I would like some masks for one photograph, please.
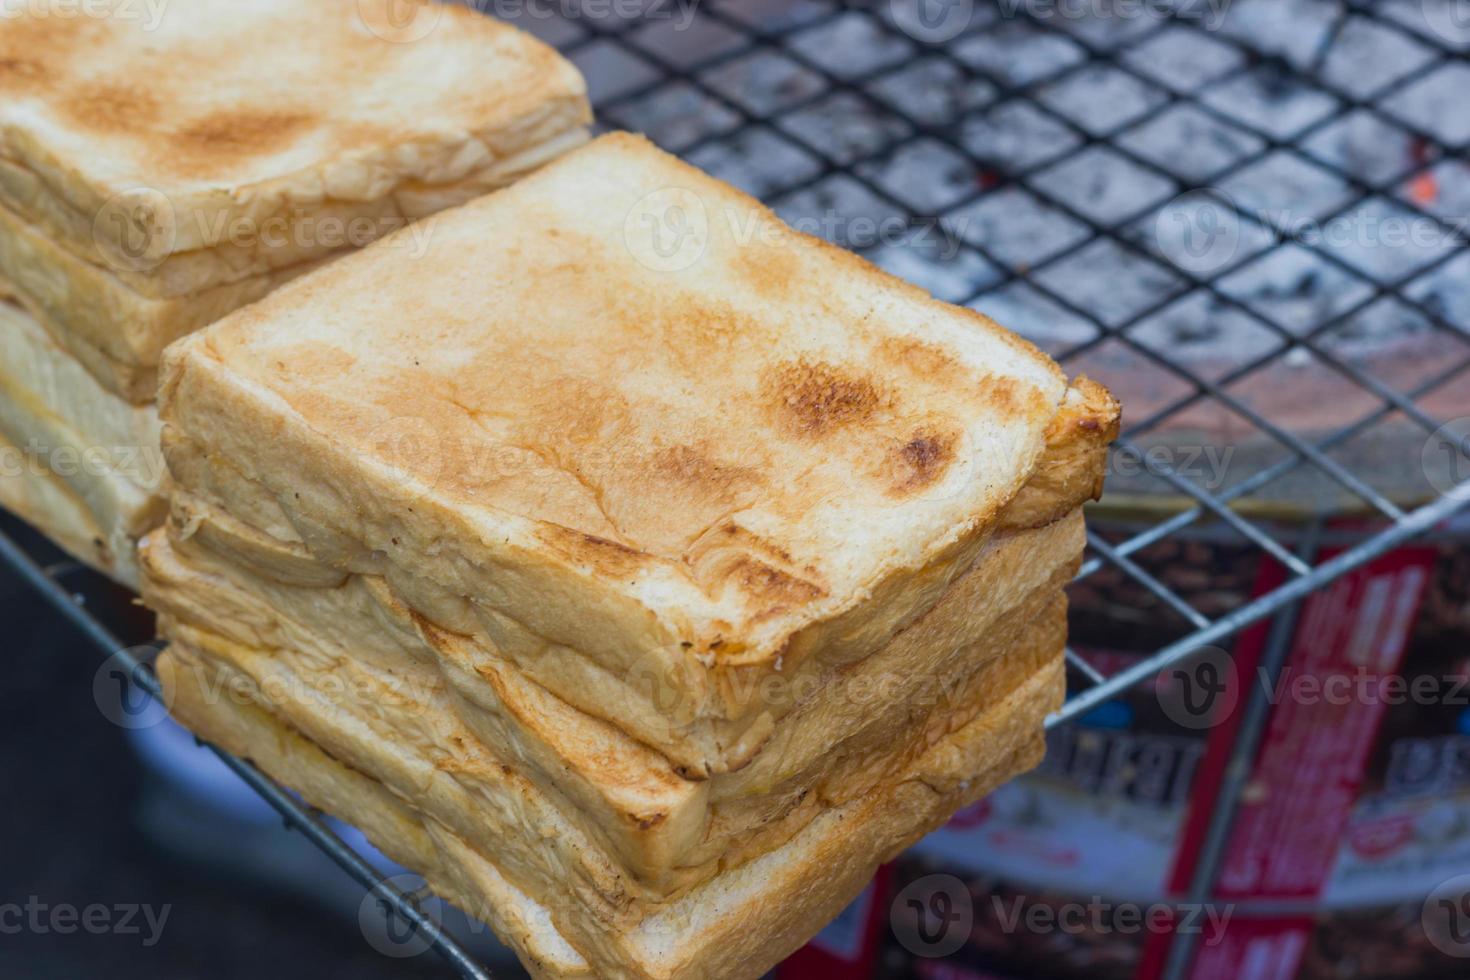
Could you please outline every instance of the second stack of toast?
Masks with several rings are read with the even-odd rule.
[[[581,75],[555,52],[519,31],[459,7],[435,6],[401,24],[386,15],[393,5],[352,0],[177,0],[161,7],[155,23],[136,4],[96,5],[80,16],[73,4],[40,1],[0,20],[0,505],[36,524],[77,557],[135,585],[134,541],[163,515],[154,390],[165,345],[271,292],[282,284],[428,214],[503,186],[585,140],[590,114]]]

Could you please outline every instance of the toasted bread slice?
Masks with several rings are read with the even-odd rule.
[[[1030,479],[1002,513],[1002,526],[1009,528],[1035,528],[1045,526],[1084,501],[1098,499],[1102,495],[1108,448],[1117,438],[1121,424],[1121,408],[1109,391],[1091,379],[1079,375],[1067,392],[1060,409],[1046,430],[1046,453]]]
[[[181,649],[166,651],[156,664],[173,716],[207,740],[253,763],[282,784],[300,792],[310,804],[352,823],[392,860],[433,879],[435,891],[487,923],[537,977],[577,978],[594,976],[584,959],[557,933],[544,909],[505,879],[495,867],[481,857],[466,863],[457,852],[442,851],[425,825],[431,821],[379,781],[347,766],[255,704],[218,696],[196,658]]]
[[[28,294],[24,293],[7,277],[0,275],[0,301],[21,309],[45,329],[55,342],[81,364],[104,389],[135,405],[146,405],[154,402],[157,386],[157,365],[141,366],[118,360],[73,331],[67,330],[51,319],[45,308]]]
[[[74,558],[134,589],[139,586],[134,541],[126,535],[101,528],[83,501],[74,490],[44,467],[38,465],[0,432],[0,506],[38,529]]]
[[[283,283],[317,267],[322,261],[310,261],[280,270],[245,278],[184,297],[154,299],[137,292],[121,281],[113,270],[92,264],[60,246],[5,206],[0,204],[0,295],[8,294],[28,308],[62,346],[84,363],[107,389],[134,403],[152,402],[155,391],[143,382],[151,379],[156,386],[156,369],[165,345],[265,295]]]
[[[952,812],[1041,760],[1040,722],[1061,700],[1063,674],[1060,653],[1007,697],[917,758],[903,774],[863,798],[828,810],[781,847],[713,879],[629,929],[608,928],[556,891],[540,900],[517,888],[501,863],[512,859],[501,846],[479,848],[378,781],[373,772],[347,765],[249,699],[218,696],[222,685],[230,685],[229,668],[209,663],[187,644],[175,644],[159,659],[158,669],[175,716],[201,735],[253,761],[265,771],[302,792],[310,802],[358,825],[386,854],[426,875],[434,889],[489,923],[518,952],[528,970],[537,977],[726,978],[755,978],[803,943],[857,894],[878,864],[946,820]]]
[[[268,491],[314,556],[345,569],[384,575],[413,608],[446,627],[434,597],[454,597],[514,661],[552,665],[564,675],[551,686],[569,700],[592,672],[645,671],[688,696],[689,718],[658,746],[697,774],[738,766],[753,746],[731,742],[720,723],[761,713],[731,693],[819,654],[831,665],[863,658],[932,604],[971,563],[1007,505],[1034,471],[1067,387],[1058,368],[1032,347],[977,314],[942,304],[850,255],[793,232],[756,202],[630,136],[609,136],[563,158],[515,187],[428,221],[424,262],[396,263],[382,246],[341,260],[170,349],[160,387],[165,419],[206,453],[236,460]],[[646,241],[651,223],[700,215],[688,264],[670,270],[663,242]]]
[[[590,115],[583,79],[568,61],[529,35],[458,5],[389,3],[385,0],[180,0],[161,6],[151,21],[134,4],[107,4],[104,16],[60,16],[42,1],[0,21],[0,199],[82,258],[131,276],[129,286],[156,298],[186,295],[339,251],[354,222],[361,233],[384,229],[487,192],[584,139]],[[411,14],[406,23],[394,16],[402,6]]]
[[[316,560],[269,491],[247,479],[223,456],[207,456],[191,446],[172,428],[165,431],[164,445],[174,479],[172,498],[176,524],[234,563],[279,583],[311,586],[340,584],[346,573]],[[1045,517],[1050,525],[1066,519],[1065,529],[1051,531],[1052,544],[1038,541],[1033,554],[1029,538],[1009,538],[1003,546],[1004,559],[987,563],[984,558],[997,550],[998,542],[983,549],[976,566],[950,590],[970,605],[969,619],[992,617],[1032,580],[1031,571],[1054,555],[1071,555],[1056,566],[1056,588],[1070,575],[1082,548],[1081,520],[1067,515],[1081,506],[1103,469],[1107,445],[1092,436],[1116,424],[1117,406],[1108,398],[1091,414],[1070,407],[1066,415],[1074,423],[1057,427],[1057,443],[1049,443],[1032,481],[1066,482],[1076,495],[1060,502],[1052,494],[1043,499],[1057,504],[1050,512],[1027,503],[1023,520],[1010,520],[1028,494],[1024,492],[1003,511],[1000,533]],[[557,661],[542,656],[512,663],[513,667],[587,712],[606,720],[661,751],[678,737],[666,709],[678,693],[637,670],[622,676],[595,670],[578,675],[577,683],[565,684]],[[791,729],[779,726],[787,704],[767,702],[763,716],[739,731],[751,731],[749,739],[730,738],[728,760],[741,759],[726,767],[752,782],[769,777],[768,762],[788,750]],[[429,596],[421,583],[409,583],[419,608],[463,633],[476,635],[489,650],[496,647],[473,615],[466,615],[444,596]],[[784,689],[797,690],[824,673],[824,664],[810,659],[785,671],[779,682]],[[1073,467],[1084,478],[1068,481],[1050,476],[1054,466]],[[949,622],[942,614],[921,620],[925,625]],[[981,574],[979,568],[986,566],[1004,570],[998,575]],[[842,719],[831,717],[824,722],[840,732]],[[1069,393],[1066,402],[1071,407],[1087,403]],[[744,697],[763,689],[758,687],[745,690]],[[463,654],[465,643],[452,645]],[[665,753],[679,760],[678,751]],[[763,762],[760,753],[772,750]]]
[[[66,505],[47,492],[48,508],[35,497],[22,515],[44,530],[57,527],[63,546],[130,585],[136,585],[135,538],[161,521],[167,508],[158,488],[165,472],[157,442],[159,425],[155,411],[129,405],[102,389],[81,365],[54,344],[36,322],[18,308],[0,301],[0,432],[19,455],[6,474],[26,484],[25,473],[44,477],[43,485],[60,484],[68,489]],[[69,511],[73,501],[87,511],[90,546],[80,549],[74,541],[79,532]]]
[[[189,540],[176,541],[159,532],[144,546],[145,598],[165,616],[167,634],[181,623],[247,647],[272,651],[301,676],[327,670],[340,679],[389,675],[421,692],[445,690],[459,724],[450,741],[474,739],[543,788],[553,805],[601,847],[629,879],[627,890],[657,902],[810,821],[819,802],[857,793],[934,740],[936,732],[1005,690],[1023,668],[1018,643],[1049,652],[1060,643],[1066,624],[1059,582],[1071,573],[1073,549],[1062,549],[1060,574],[1002,604],[998,621],[968,639],[929,619],[953,618],[953,612],[936,610],[862,665],[863,669],[768,694],[802,699],[776,734],[770,753],[742,772],[700,780],[684,779],[665,759],[605,723],[572,709],[487,650],[474,667],[452,637],[427,638],[411,614],[370,578],[308,587],[273,584],[216,558],[195,542],[209,535],[202,520]],[[1027,570],[1009,561],[1018,551],[997,553],[992,567],[1024,576]],[[1002,668],[980,671],[1001,655],[1009,658]]]
[[[86,369],[22,308],[0,299],[0,372],[9,377],[26,395],[65,422],[84,441],[83,445],[148,448],[155,466],[147,474],[135,469],[132,475],[141,483],[156,487],[164,471],[159,445],[161,425],[155,408],[129,404],[99,385]]]

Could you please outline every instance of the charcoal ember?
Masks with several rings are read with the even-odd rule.
[[[1383,119],[1381,115],[1363,110],[1355,110],[1312,133],[1301,145],[1302,152],[1352,178],[1369,185],[1381,185],[1422,166],[1439,155],[1438,147]]]
[[[1207,290],[1199,289],[1144,320],[1128,332],[1132,339],[1180,362],[1200,376],[1213,380],[1263,358],[1280,348],[1282,341],[1278,333],[1262,324],[1248,312],[1230,304]],[[1218,486],[1205,482],[1206,489],[1219,490]],[[1228,447],[1216,446],[1222,454]]]
[[[1384,17],[1401,25],[1409,31],[1416,32],[1428,43],[1444,50],[1463,51],[1470,49],[1470,21],[1466,18],[1461,0],[1378,0],[1375,6]]]
[[[1436,216],[1446,223],[1447,229],[1463,243],[1470,239],[1470,161],[1457,158],[1444,160],[1423,171],[1404,180],[1397,191],[1397,198],[1411,203],[1418,208]]]

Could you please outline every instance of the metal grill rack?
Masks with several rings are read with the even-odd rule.
[[[620,4],[478,4],[550,40],[588,73],[601,126],[646,131],[656,142],[767,200],[790,220],[827,215],[829,236],[956,302],[990,310],[997,297],[1019,297],[1070,326],[1071,334],[1046,345],[1070,372],[1102,345],[1115,345],[1176,382],[1182,393],[1142,418],[1128,418],[1115,452],[1170,488],[1185,505],[1118,540],[1092,533],[1080,578],[1112,565],[1144,588],[1183,624],[1176,640],[1110,678],[1070,653],[1072,695],[1050,726],[1073,718],[1253,623],[1276,616],[1267,650],[1283,648],[1294,603],[1338,577],[1446,520],[1470,502],[1470,480],[1462,479],[1412,507],[1382,491],[1333,452],[1389,417],[1408,421],[1428,440],[1447,423],[1422,406],[1428,396],[1470,376],[1470,310],[1428,301],[1415,284],[1458,271],[1470,283],[1470,256],[1453,217],[1400,192],[1408,180],[1465,157],[1470,134],[1470,26],[1454,22],[1451,0],[1310,2],[1325,13],[1308,49],[1263,45],[1231,20],[1290,0],[1236,0],[1222,26],[1206,22],[1219,5],[1176,0],[1170,13],[1156,3],[866,2],[727,0],[640,3],[638,16],[612,16]],[[1248,169],[1284,158],[1344,188],[1321,220],[1389,209],[1439,231],[1439,246],[1383,271],[1328,248],[1313,248],[1314,260],[1362,286],[1353,300],[1307,322],[1288,323],[1242,299],[1224,281],[1247,261],[1302,244],[1296,235],[1217,189]],[[1207,524],[1227,531],[1287,569],[1285,584],[1216,619],[1208,618],[1146,567],[1147,549]],[[1194,405],[1221,404],[1278,445],[1279,458],[1223,490],[1206,487],[1141,449],[1140,439]],[[1294,356],[1323,365],[1377,406],[1334,432],[1308,438],[1272,421],[1231,388],[1235,382]],[[1247,517],[1252,497],[1300,469],[1315,471],[1381,522],[1381,528],[1318,564],[1310,533],[1291,543],[1269,524]],[[1406,310],[1452,346],[1434,375],[1392,385],[1337,352],[1327,338],[1386,301]],[[1202,372],[1133,332],[1183,297],[1198,294],[1272,339],[1266,349],[1218,373]],[[417,925],[462,976],[489,976],[414,901],[382,878],[310,811],[246,763],[220,754],[230,767],[403,920]],[[0,560],[16,570],[151,694],[158,684],[52,569],[0,533]],[[1230,223],[1249,253],[1215,269],[1138,234],[1165,209],[1203,206]],[[1411,142],[1416,159],[1371,176],[1313,150],[1313,140],[1352,117]],[[1162,158],[1132,137],[1144,123],[1185,115],[1236,140],[1206,178],[1193,161]],[[1025,202],[1010,230],[1025,233],[1028,209],[1043,226],[1035,238],[958,234],[950,220],[1006,199]],[[1401,54],[1388,78],[1363,77],[1343,53],[1365,43],[1391,46]],[[1142,281],[1150,286],[1092,298],[1073,289],[1077,270],[1105,259],[1111,284]],[[897,221],[911,236],[903,242],[855,240],[858,219]],[[1304,93],[1278,112],[1264,112],[1241,93],[1284,85]],[[1129,174],[1121,200],[1086,179],[1108,169]],[[1236,788],[1227,787],[1206,851],[1223,841]],[[1216,861],[1205,859],[1192,897],[1208,893]],[[1189,950],[1179,946],[1170,976],[1183,976]],[[955,250],[935,258],[933,234]],[[1238,752],[1253,752],[1255,719]],[[1436,119],[1415,108],[1426,103],[1446,110]],[[1463,432],[1446,445],[1464,455]],[[945,166],[924,172],[919,158]]]

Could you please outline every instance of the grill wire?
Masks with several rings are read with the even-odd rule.
[[[843,222],[875,209],[913,229],[934,229],[933,210],[954,213],[997,193],[1021,193],[1081,232],[1039,262],[1018,261],[962,234],[944,239],[961,251],[947,260],[981,271],[982,285],[944,298],[985,309],[985,295],[1018,283],[1091,332],[1090,338],[1051,349],[1064,367],[1111,343],[1179,381],[1187,392],[1140,419],[1127,418],[1112,458],[1143,469],[1186,499],[1181,509],[1113,541],[1091,531],[1079,580],[1113,566],[1187,624],[1180,637],[1109,678],[1068,650],[1070,698],[1047,727],[1071,720],[1205,648],[1273,615],[1287,623],[1295,603],[1353,569],[1441,524],[1470,503],[1470,479],[1457,483],[1426,503],[1407,509],[1330,453],[1390,417],[1407,419],[1429,439],[1450,420],[1436,417],[1418,403],[1470,372],[1470,327],[1406,287],[1466,257],[1461,226],[1396,191],[1411,174],[1409,167],[1375,181],[1315,154],[1309,161],[1351,190],[1323,220],[1349,216],[1384,196],[1454,244],[1430,262],[1374,280],[1361,298],[1305,325],[1280,322],[1220,286],[1234,266],[1192,271],[1151,249],[1136,227],[1158,213],[1158,202],[1104,218],[1037,175],[1105,154],[1145,180],[1167,181],[1177,195],[1194,194],[1259,236],[1252,259],[1296,245],[1294,229],[1272,225],[1214,188],[1281,152],[1299,153],[1311,140],[1354,116],[1409,134],[1422,163],[1465,160],[1467,141],[1388,112],[1383,104],[1445,70],[1464,70],[1470,37],[1426,31],[1405,14],[1437,3],[1342,1],[1313,53],[1292,58],[1207,24],[1195,0],[1142,4],[1160,15],[1084,31],[1054,13],[1068,5],[953,1],[968,14],[968,29],[940,41],[913,25],[927,0],[863,3],[645,0],[635,16],[614,17],[564,4],[562,14],[513,22],[547,38],[588,73],[600,126],[646,130],[656,142],[752,192],[788,216],[802,200],[824,203]],[[1088,68],[1146,98],[1154,116],[1182,108],[1247,136],[1254,147],[1203,180],[1142,152],[1124,136],[1140,118],[1094,128],[1043,97],[1049,86]],[[1215,618],[1204,615],[1139,561],[1146,549],[1183,536],[1214,521],[1283,565],[1283,584]],[[1223,490],[1211,491],[1143,449],[1138,440],[1192,407],[1211,401],[1226,408],[1278,443],[1282,457]],[[1231,383],[1291,357],[1309,357],[1376,400],[1377,408],[1328,434],[1309,438],[1276,423],[1229,390]],[[1402,392],[1330,349],[1326,336],[1388,298],[1456,344],[1440,369]],[[1239,505],[1292,472],[1310,467],[1379,519],[1376,530],[1320,563],[1313,563],[1320,514],[1297,546],[1277,527],[1246,517]],[[1129,332],[1193,291],[1275,337],[1272,348],[1211,378]],[[418,901],[381,877],[312,811],[243,761],[214,751],[281,814],[287,827],[303,832],[402,920],[416,926],[460,976],[482,978],[490,974],[421,910]],[[1104,246],[1135,264],[1167,268],[1175,286],[1120,316],[1107,316],[1067,295],[1045,271]],[[71,563],[50,566],[0,531],[0,560],[45,597],[143,690],[156,695],[157,680],[92,613],[79,591],[62,580],[87,574]],[[980,110],[1028,113],[1067,147],[1038,163],[1006,169],[976,154],[956,122]],[[1366,96],[1327,69],[1347,30],[1365,29],[1424,48],[1422,62]],[[1271,119],[1246,120],[1210,96],[1264,76],[1329,98],[1332,108],[1287,134]],[[882,178],[882,167],[907,151],[963,161],[986,178],[962,194],[918,185],[908,194]],[[1201,38],[1236,64],[1196,89],[1146,71],[1151,44],[1181,46]],[[975,93],[978,106],[939,107],[883,97],[885,76],[897,80],[917,63]],[[988,43],[1013,53],[1019,68],[964,55],[965,46]],[[1361,280],[1362,270],[1327,248],[1316,257]],[[884,243],[843,242],[881,262]],[[1206,860],[1193,891],[1207,893],[1215,862]],[[1031,50],[1069,51],[1066,58],[1028,58],[1016,36]],[[1187,951],[1176,950],[1168,975],[1184,976]],[[499,3],[480,1],[480,8],[504,15]]]

